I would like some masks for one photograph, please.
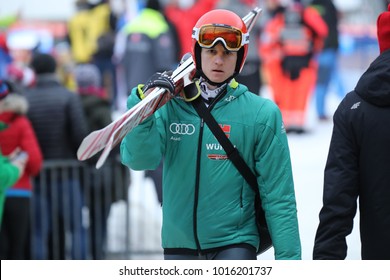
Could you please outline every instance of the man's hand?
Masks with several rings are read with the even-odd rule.
[[[138,93],[141,99],[145,98],[153,89],[157,87],[166,89],[170,94],[174,94],[175,92],[175,84],[171,76],[172,72],[164,72],[162,73],[158,72],[154,74],[153,74],[146,83],[143,87],[139,86],[138,87]]]

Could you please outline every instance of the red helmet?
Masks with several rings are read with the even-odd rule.
[[[233,77],[237,75],[241,70],[245,62],[248,50],[249,36],[246,25],[240,17],[232,11],[221,9],[217,9],[205,13],[196,23],[192,33],[192,55],[194,59],[197,71],[201,71],[201,64],[200,53],[201,47],[206,48],[212,47],[218,42],[222,42],[226,49],[233,51],[237,51],[237,63]]]

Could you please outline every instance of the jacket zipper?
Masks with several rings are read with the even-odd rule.
[[[197,247],[198,255],[202,255],[200,243],[198,238],[197,229],[197,213],[199,194],[199,190],[200,170],[200,164],[202,145],[202,138],[203,134],[204,122],[203,118],[201,118],[201,123],[199,136],[198,143],[198,147],[196,164],[196,168],[195,189],[194,199],[193,220],[193,224],[194,236],[195,242]]]
[[[197,219],[197,213],[199,197],[200,164],[202,148],[202,140],[204,128],[204,120],[205,119],[201,118],[201,123],[199,136],[198,143],[197,158],[196,163],[196,167],[195,190],[194,198],[193,219],[193,229],[194,237],[199,257],[200,256],[202,255],[202,248],[201,248],[197,232],[197,224],[198,226]],[[227,93],[227,89],[225,87],[225,90],[216,98],[213,101],[209,106],[208,108],[211,112],[211,110],[218,101]]]

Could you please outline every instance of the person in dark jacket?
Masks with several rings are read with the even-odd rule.
[[[101,74],[98,67],[94,64],[90,63],[80,64],[75,66],[74,71],[75,80],[77,85],[77,92],[80,97],[88,125],[88,133],[102,128],[108,125],[113,121],[111,115],[112,113],[109,101],[106,94],[106,89],[101,84],[102,75]]]
[[[380,54],[371,64],[359,80],[354,90],[346,95],[335,112],[333,120],[334,125],[324,177],[323,206],[319,214],[319,224],[316,234],[313,253],[313,259],[345,259],[347,255],[347,247],[346,236],[350,234],[354,225],[353,220],[357,210],[357,201],[359,202],[361,251],[361,258],[365,260],[390,260],[390,252],[390,147],[390,87],[390,4],[389,11],[383,13],[377,18],[378,38],[380,49]]]
[[[56,75],[56,69],[57,65],[54,57],[48,54],[37,53],[32,59],[31,66],[37,77],[36,87],[26,90],[25,94],[30,106],[28,116],[34,128],[46,163],[50,160],[76,160],[77,149],[88,132],[86,119],[80,98],[77,94],[68,90],[59,81]],[[72,259],[86,259],[86,230],[81,218],[84,205],[81,191],[80,180],[71,176],[59,178],[52,176],[38,176],[35,182],[34,197],[35,217],[33,241],[34,246],[33,259],[64,259],[66,245],[65,232],[71,232]],[[66,200],[70,204],[66,206]]]
[[[167,19],[166,19],[162,10],[162,6],[158,0],[148,0],[145,7],[136,18],[129,22],[122,30],[126,35],[126,50],[122,61],[121,61],[126,73],[126,78],[127,94],[130,94],[131,90],[141,81],[146,82],[151,75],[156,72],[160,72],[173,67],[178,63],[176,46],[174,44],[173,30]],[[145,171],[145,177],[150,177],[153,181],[156,190],[157,198],[160,204],[162,203],[162,162],[156,170],[149,170]]]
[[[35,87],[26,91],[26,97],[29,103],[29,109],[28,116],[32,123],[36,132],[45,159],[76,159],[76,153],[79,145],[87,133],[87,124],[80,98],[77,94],[68,90],[60,83],[56,73],[56,69],[57,65],[55,59],[51,55],[45,54],[36,54],[31,62],[31,66],[37,75],[37,81]]]
[[[105,259],[107,230],[107,221],[112,203],[121,199],[126,200],[127,194],[127,189],[130,185],[129,170],[121,164],[119,156],[119,147],[116,147],[111,153],[105,164],[100,169],[96,169],[95,165],[99,157],[99,153],[87,161],[89,178],[84,186],[84,193],[88,195],[89,199],[87,205],[89,209],[90,225],[90,245],[92,259]],[[101,74],[97,66],[93,64],[79,64],[74,68],[75,77],[77,84],[77,91],[81,98],[88,124],[88,133],[102,128],[108,125],[112,122],[110,101],[106,98],[105,88],[101,86]]]
[[[173,39],[170,26],[164,16],[160,2],[157,0],[148,0],[144,9],[142,9],[138,16],[123,27],[121,31],[126,35],[126,50],[122,59],[119,63],[123,66],[125,73],[127,92],[128,96],[132,88],[138,85],[139,80],[146,82],[149,77],[157,71],[163,71],[171,68],[178,63]]]

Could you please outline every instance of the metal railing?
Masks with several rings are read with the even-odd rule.
[[[40,173],[34,180],[34,190],[32,202],[32,259],[128,259],[139,258],[143,259],[152,258],[156,255],[161,255],[161,246],[145,238],[151,231],[155,233],[160,231],[159,225],[153,225],[145,228],[145,224],[151,219],[150,213],[137,212],[137,205],[133,202],[148,199],[134,196],[145,196],[140,192],[129,195],[131,187],[130,177],[131,172],[116,159],[110,159],[98,170],[91,164],[74,160],[46,160]],[[113,206],[116,210],[120,204],[121,211],[112,211]]]

